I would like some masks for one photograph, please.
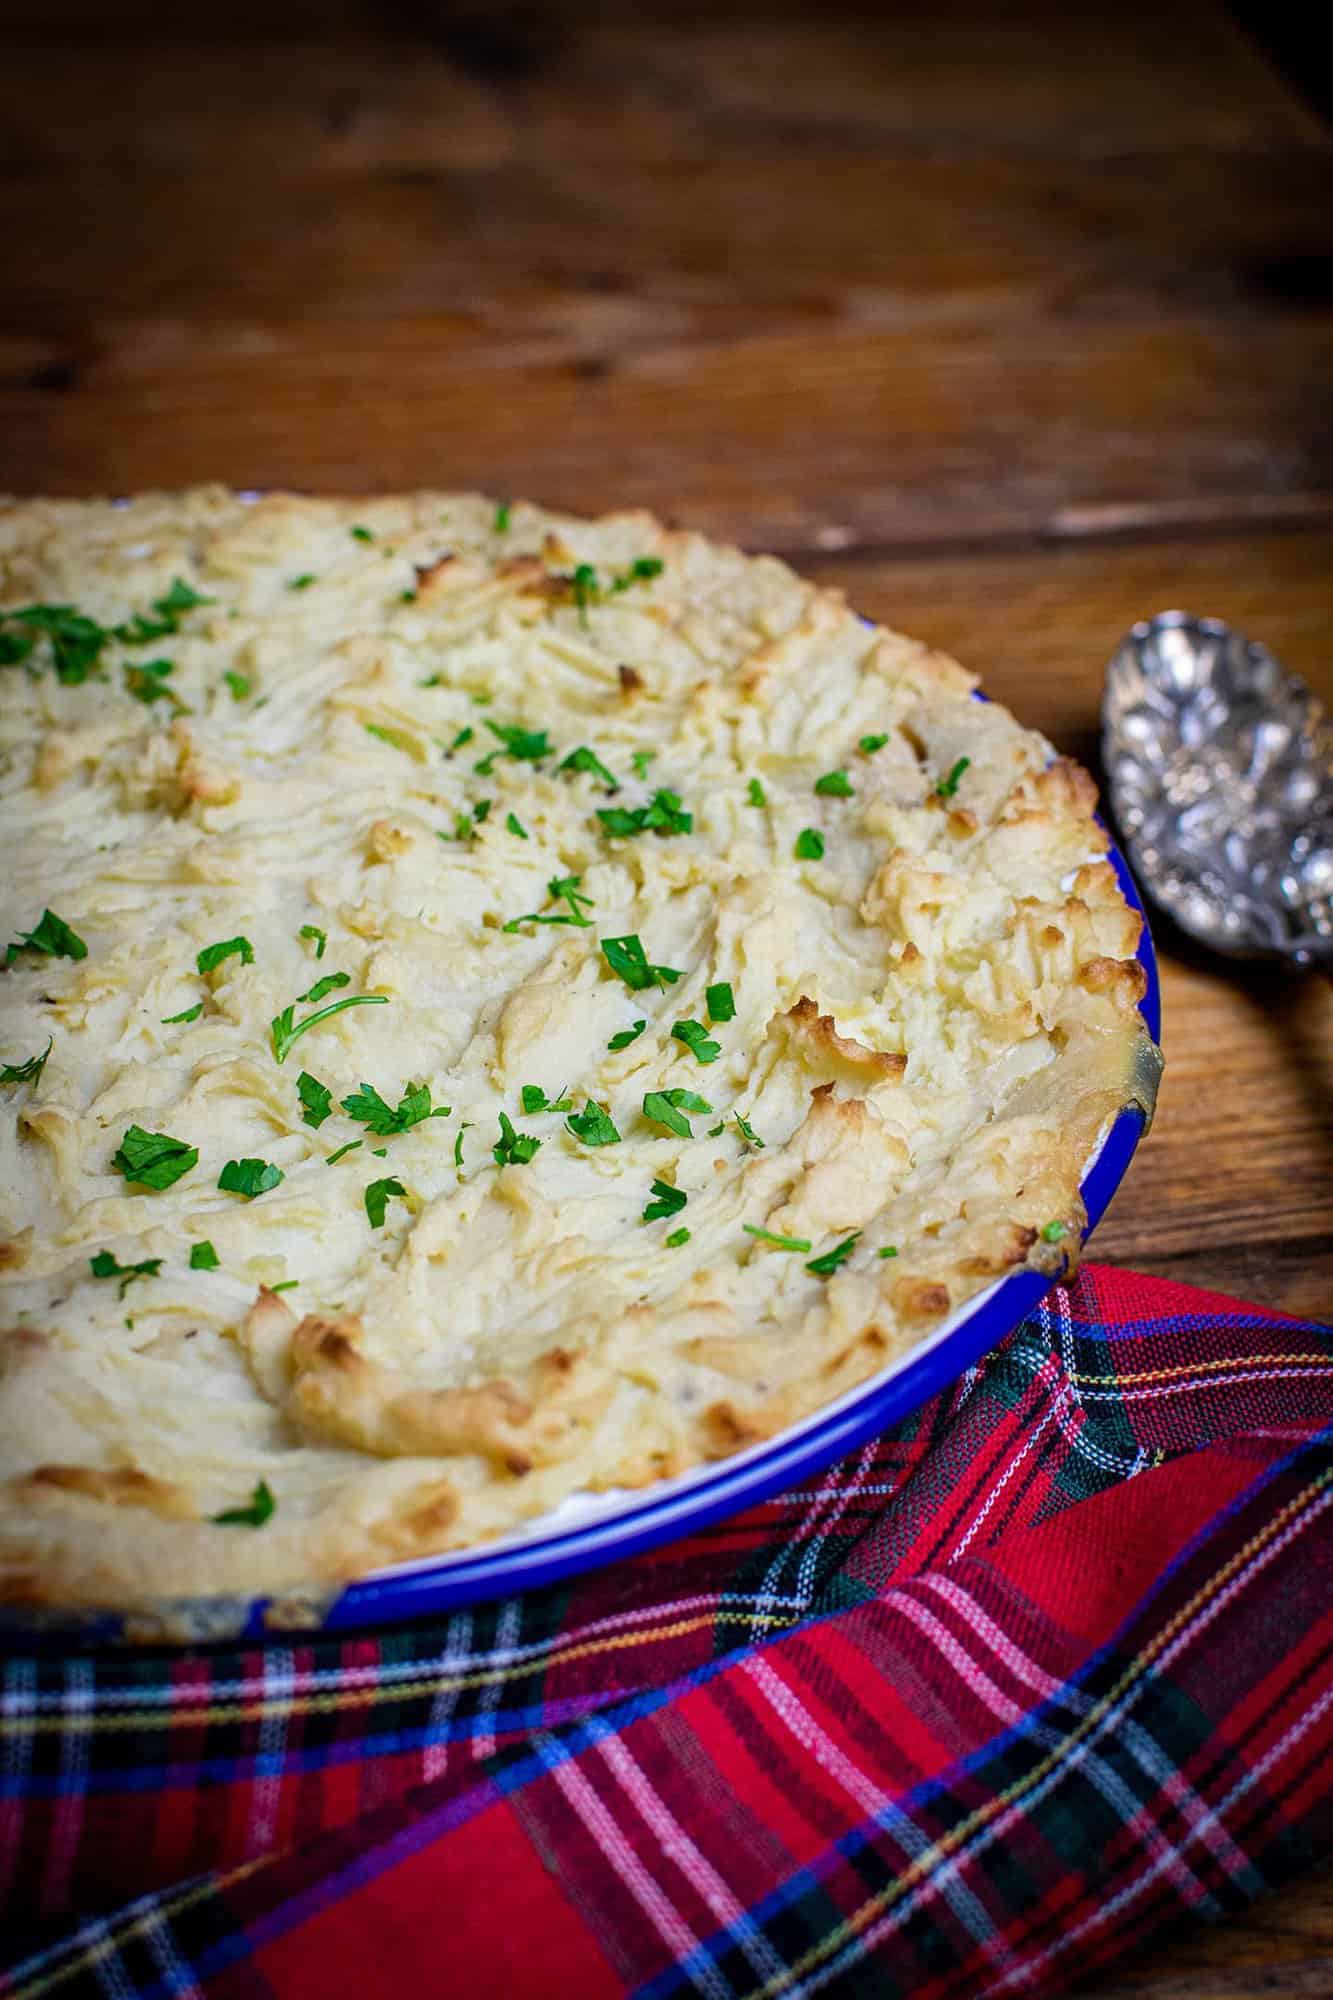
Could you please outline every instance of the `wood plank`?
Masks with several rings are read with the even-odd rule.
[[[1333,1296],[1333,983],[1211,959],[1159,922],[1167,1065],[1155,1127],[1092,1245],[1096,1257],[1250,1297],[1291,1312],[1329,1318]],[[927,561],[839,556],[809,566],[865,611],[955,653],[984,676],[986,687],[1061,747],[1097,769],[1097,709],[1104,663],[1134,619],[1173,604],[1225,617],[1264,640],[1325,699],[1333,703],[1333,533],[1272,532],[1184,542],[981,552]]]
[[[1123,1970],[1078,1988],[1078,2000],[1325,2000],[1333,1990],[1333,1874],[1326,1865],[1219,1926],[1185,1925],[1177,1942],[1157,1945]]]

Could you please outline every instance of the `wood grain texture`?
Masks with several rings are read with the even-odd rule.
[[[464,482],[584,509],[642,503],[748,546],[781,549],[867,610],[960,655],[1025,719],[1095,767],[1101,669],[1135,617],[1175,603],[1233,618],[1333,698],[1333,148],[1328,131],[1207,0],[1070,7],[1062,0],[962,0],[958,7],[751,0],[537,6],[522,0],[255,0],[167,14],[156,0],[8,0],[0,124],[0,490],[103,492],[211,478],[330,491]],[[1322,1316],[1333,1301],[1333,988],[1211,962],[1161,929],[1168,1067],[1156,1125],[1096,1242],[1098,1255]],[[1085,2000],[1236,2000],[1333,1993],[1333,1879],[1325,1873],[1088,1989]]]

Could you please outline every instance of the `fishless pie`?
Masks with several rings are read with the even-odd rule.
[[[909,1349],[953,1307],[1019,1265],[1058,1271],[1079,1239],[1079,1173],[1119,1107],[1150,1096],[1155,1054],[1140,1017],[1139,919],[1120,896],[1086,774],[990,702],[955,662],[861,618],[788,568],[627,513],[589,521],[453,493],[336,501],[202,489],[119,502],[15,502],[0,508],[0,646],[8,952],[1,981],[0,1595],[31,1607],[139,1607],[210,1594],[296,1593],[514,1530],[577,1491],[643,1486],[781,1431]]]

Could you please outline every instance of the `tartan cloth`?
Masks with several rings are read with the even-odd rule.
[[[371,1636],[7,1661],[0,1796],[0,1884],[7,1913],[0,1994],[129,1996],[494,1995],[916,1996],[916,2000],[1059,1992],[1187,1917],[1221,1918],[1333,1849],[1333,1349],[1327,1331],[1190,1289],[1090,1265],[945,1395],[808,1485],[679,1543],[542,1591]]]

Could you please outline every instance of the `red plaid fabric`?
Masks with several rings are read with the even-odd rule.
[[[9,1659],[0,1714],[0,1886],[8,1903],[2,1995],[293,1996],[676,1996],[912,1995],[917,2000],[1057,1992],[1187,1917],[1220,1918],[1333,1849],[1333,1349],[1327,1332],[1225,1299],[1091,1266],[950,1391],[810,1485],[681,1543],[562,1586],[384,1634],[185,1653]]]

